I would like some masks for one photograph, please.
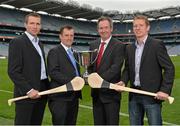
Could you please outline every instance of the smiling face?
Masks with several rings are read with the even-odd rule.
[[[142,39],[147,36],[150,29],[149,23],[148,25],[144,19],[135,19],[133,22],[133,31],[137,39]]]
[[[110,37],[113,30],[113,28],[111,26],[109,21],[107,20],[103,20],[99,22],[98,25],[98,32],[101,38],[101,39],[105,41],[106,40]]]
[[[74,40],[74,31],[75,30],[71,29],[64,28],[62,32],[59,36],[61,41],[65,46],[70,47],[71,47],[72,44]]]
[[[27,32],[34,36],[38,36],[36,35],[39,34],[41,27],[41,21],[40,17],[30,16],[29,16],[26,21],[25,23],[25,27]]]

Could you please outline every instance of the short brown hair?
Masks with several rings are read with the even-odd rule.
[[[145,21],[146,25],[149,26],[150,24],[147,17],[142,15],[139,15],[134,17],[133,21],[140,19]]]
[[[99,27],[99,22],[106,20],[109,22],[111,28],[113,28],[113,22],[111,18],[110,17],[102,16],[98,19],[97,25],[98,23],[97,28]]]
[[[28,18],[31,16],[36,17],[41,19],[41,17],[38,13],[32,12],[34,13],[29,13],[29,14],[25,16],[25,21],[26,25],[28,22]]]
[[[75,29],[73,27],[69,25],[66,25],[60,28],[60,34],[63,34],[64,29],[69,29],[67,30]]]

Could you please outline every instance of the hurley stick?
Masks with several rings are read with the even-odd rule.
[[[157,94],[155,93],[150,92],[136,89],[131,88],[118,85],[110,83],[104,80],[96,73],[93,73],[89,75],[88,78],[88,82],[90,86],[90,87],[95,88],[107,88],[116,90],[120,90],[128,92],[132,92],[134,93],[147,95],[152,96],[157,96]],[[169,103],[172,104],[174,100],[174,98],[169,96],[168,99]]]
[[[56,88],[51,89],[44,91],[38,93],[40,96],[45,95],[57,93],[71,91],[78,91],[82,89],[84,85],[85,82],[83,81],[85,80],[80,77],[76,77],[73,79],[68,83],[63,85]],[[27,95],[25,96],[18,97],[11,99],[8,100],[8,105],[11,106],[12,102],[13,102],[29,98]]]

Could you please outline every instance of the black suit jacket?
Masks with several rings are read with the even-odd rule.
[[[162,41],[154,39],[150,37],[148,37],[145,43],[143,53],[141,59],[140,70],[139,74],[140,78],[140,82],[142,90],[148,91],[156,93],[156,92],[161,91],[170,94],[171,92],[172,87],[174,78],[174,66],[168,54],[167,53],[166,47],[164,45]],[[133,45],[128,45],[126,49],[126,57],[125,68],[123,72],[122,79],[126,84],[130,80],[131,87],[134,87],[133,82],[134,84],[135,76],[135,54],[136,48],[135,44],[131,44]],[[155,98],[151,97],[149,97],[153,100]]]
[[[97,71],[96,66],[96,62],[91,66],[89,67],[89,71],[92,72],[96,72],[105,80],[112,83],[116,83],[120,81],[121,77],[121,68],[123,64],[124,60],[124,55],[125,47],[119,40],[112,38],[111,38],[105,50],[99,67]],[[110,102],[116,100],[120,101],[120,93],[119,93],[116,91],[108,89],[92,89],[92,97],[95,98],[99,97],[103,102]],[[90,50],[99,49],[100,43],[100,39],[99,39],[90,44]],[[95,56],[94,57],[95,59]]]
[[[75,69],[72,64],[67,53],[61,44],[54,48],[49,51],[47,60],[48,62],[48,70],[50,78],[51,78],[51,82],[50,87],[53,88],[60,86],[69,82],[76,76]],[[77,98],[81,97],[81,92],[79,91],[75,92],[73,92],[59,93],[51,95],[51,98],[59,100],[58,99],[64,100],[66,101],[74,99],[72,98]],[[78,64],[77,67],[79,68]]]
[[[33,88],[39,91],[47,90],[48,86],[49,85],[40,85],[41,67],[41,58],[39,54],[29,39],[25,34],[22,35],[12,40],[9,45],[9,49],[8,66],[8,72],[9,76],[14,83],[15,84],[14,91],[14,96],[16,97],[24,95]],[[43,48],[43,45],[39,42],[40,47],[43,55],[44,58],[45,56]],[[35,101],[37,100],[33,100],[31,101]]]

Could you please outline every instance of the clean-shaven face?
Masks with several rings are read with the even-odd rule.
[[[41,27],[41,19],[39,17],[29,16],[27,22],[25,23],[25,27],[27,32],[34,36],[38,36],[36,35],[39,34]]]
[[[110,25],[109,21],[107,20],[103,20],[99,22],[98,27],[98,32],[100,36],[102,39],[103,40],[105,41],[106,40],[110,37],[113,30]]]
[[[150,26],[145,23],[145,20],[141,19],[137,19],[133,21],[133,31],[136,37],[139,38],[143,38],[148,35],[148,31],[149,33]]]
[[[74,40],[74,30],[72,29],[67,29],[65,28],[62,33],[62,34],[59,35],[61,41],[65,46],[70,47],[71,47],[72,44]]]

